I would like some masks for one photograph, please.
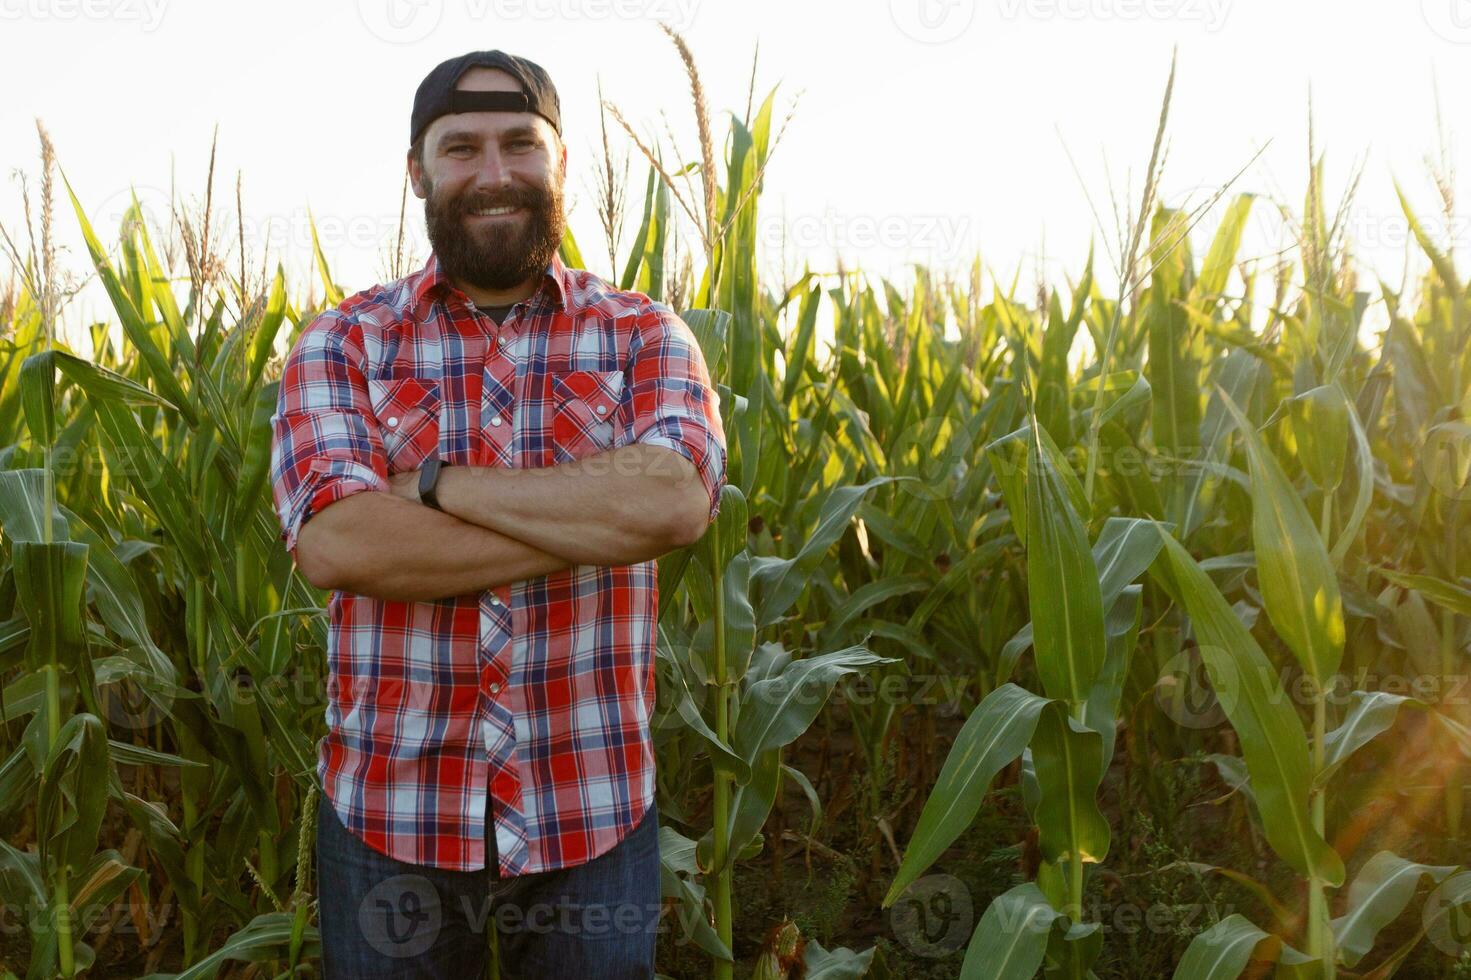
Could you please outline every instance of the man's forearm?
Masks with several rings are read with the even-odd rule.
[[[384,492],[361,492],[338,500],[307,521],[299,535],[295,554],[305,573],[309,565],[314,572],[307,577],[320,587],[391,600],[426,601],[472,593],[567,568],[570,562],[517,539]]]
[[[648,560],[691,542],[704,527],[698,519],[708,511],[707,497],[690,462],[668,448],[635,444],[571,463],[548,468],[448,467],[441,471],[436,496],[442,509],[466,522],[508,535],[576,564],[621,565]]]

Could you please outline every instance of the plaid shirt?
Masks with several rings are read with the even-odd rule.
[[[474,871],[487,866],[486,813],[492,816],[501,878],[578,865],[608,851],[636,826],[655,797],[655,755],[649,729],[655,698],[654,652],[658,599],[656,562],[623,566],[580,565],[481,592],[433,601],[393,601],[334,591],[329,602],[327,735],[318,743],[317,772],[326,795],[347,828],[372,848],[404,863]],[[356,294],[315,318],[299,336],[286,360],[273,427],[271,482],[285,546],[293,552],[303,522],[333,502],[360,491],[389,491],[388,475],[417,468],[436,449],[447,464],[530,468],[551,466],[634,443],[665,446],[693,461],[716,514],[726,461],[725,438],[713,387],[692,330],[669,307],[552,259],[538,290],[497,326],[448,281],[433,254],[420,272]]]

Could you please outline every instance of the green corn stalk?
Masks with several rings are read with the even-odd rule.
[[[792,283],[762,281],[756,223],[774,101],[768,96],[696,165],[705,197],[698,278],[669,259],[680,167],[651,159],[639,229],[618,269],[620,284],[684,308],[720,391],[731,465],[720,520],[697,546],[660,561],[658,769],[665,892],[715,975],[727,976],[744,926],[732,885],[736,865],[763,852],[784,784],[795,784],[812,806],[811,838],[824,824],[821,792],[788,758],[795,740],[850,727],[870,779],[860,802],[874,868],[884,871],[880,818],[905,847],[883,901],[890,908],[975,820],[992,786],[1020,759],[1023,796],[1043,853],[1035,878],[997,895],[979,916],[962,976],[1085,975],[1111,948],[1079,912],[1109,840],[1095,810],[1100,773],[1115,757],[1144,800],[1165,801],[1159,766],[1142,766],[1138,746],[1174,762],[1209,746],[1200,733],[1159,725],[1148,710],[1158,671],[1190,629],[1242,751],[1215,759],[1275,855],[1308,886],[1304,924],[1267,886],[1239,871],[1199,864],[1261,899],[1272,923],[1230,915],[1200,932],[1176,967],[1177,977],[1240,976],[1250,960],[1273,961],[1284,975],[1387,977],[1471,899],[1471,878],[1456,853],[1470,727],[1456,707],[1383,691],[1355,690],[1341,707],[1322,696],[1336,672],[1413,670],[1448,682],[1462,671],[1471,595],[1464,573],[1466,465],[1449,453],[1467,439],[1468,293],[1451,260],[1403,204],[1429,268],[1417,307],[1380,284],[1391,324],[1378,351],[1359,344],[1367,297],[1345,277],[1315,158],[1302,222],[1303,294],[1290,303],[1283,272],[1255,330],[1256,280],[1242,267],[1242,295],[1227,295],[1252,196],[1236,196],[1199,264],[1183,236],[1201,214],[1161,205],[1141,211],[1118,298],[1103,296],[1089,261],[1066,303],[1052,293],[1025,309],[1012,282],[956,281],[920,268],[906,285],[806,270]],[[144,883],[171,885],[184,921],[187,968],[207,973],[232,957],[270,962],[278,974],[318,954],[302,873],[314,787],[311,740],[321,709],[272,693],[300,664],[318,675],[326,630],[319,602],[278,547],[265,484],[274,351],[311,318],[277,270],[270,282],[174,280],[134,207],[107,248],[70,198],[123,342],[95,329],[91,363],[50,339],[50,295],[39,263],[0,328],[0,708],[0,819],[32,812],[46,855],[0,848],[0,901],[48,911],[32,942],[37,976],[84,972],[94,956],[72,907]],[[1431,854],[1337,853],[1329,843],[1349,799],[1343,778],[1412,715],[1431,727],[1447,779],[1439,817],[1450,840]],[[943,672],[970,713],[935,775],[920,784],[918,821],[909,832],[881,780],[903,721],[933,733],[933,711],[907,701],[823,705],[861,671],[877,679]],[[135,868],[113,856],[92,826],[100,799],[142,837]],[[1300,717],[1267,669],[1280,657],[1320,687]],[[177,769],[183,789],[160,816],[120,766],[151,779]],[[1382,940],[1429,888],[1441,898],[1393,950]],[[288,833],[280,814],[301,814],[295,887],[285,880]],[[328,303],[344,295],[314,234],[312,258]],[[147,698],[124,724],[112,710],[125,690]],[[215,831],[226,807],[242,824],[229,849]],[[1130,455],[1161,466],[1163,476],[1118,465]],[[873,952],[822,955],[857,970]],[[929,772],[924,746],[900,774]],[[203,944],[223,924],[233,937],[217,950]],[[824,961],[809,936],[808,972]],[[68,452],[99,463],[68,469]]]

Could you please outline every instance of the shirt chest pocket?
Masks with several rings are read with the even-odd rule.
[[[409,378],[397,380],[368,380],[370,398],[386,454],[390,474],[418,469],[423,462],[438,452],[440,437],[439,407],[440,403],[437,381],[430,379]]]
[[[560,463],[582,458],[612,449],[615,445],[617,408],[622,395],[623,371],[581,371],[557,372],[551,379],[552,403],[552,433],[553,463]]]

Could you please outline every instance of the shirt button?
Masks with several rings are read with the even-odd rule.
[[[500,600],[498,596],[493,593],[490,598],[491,604],[498,607],[502,605],[502,601]]]
[[[391,427],[397,426],[399,420],[397,416],[390,416],[386,421],[387,425]]]
[[[605,405],[597,405],[596,410],[597,414],[601,415],[606,414],[607,409]]]
[[[497,694],[501,691],[501,686],[498,682],[494,682],[490,685],[489,689],[492,694]]]
[[[500,416],[497,416],[492,419],[490,424],[494,427],[498,427],[502,424],[502,420]]]
[[[510,338],[503,334],[499,338],[499,342],[501,346],[507,346],[510,342]]]

